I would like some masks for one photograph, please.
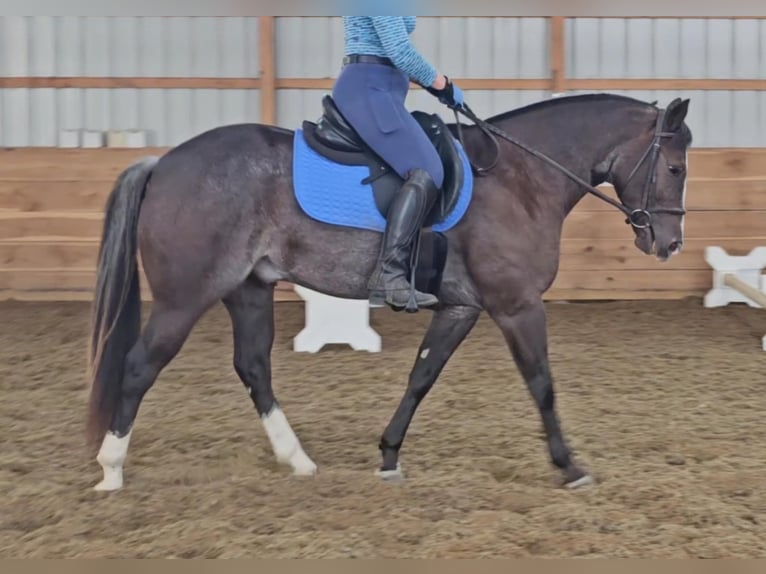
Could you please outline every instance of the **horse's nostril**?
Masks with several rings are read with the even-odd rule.
[[[668,246],[670,253],[674,254],[680,252],[682,244],[678,241],[674,241]]]

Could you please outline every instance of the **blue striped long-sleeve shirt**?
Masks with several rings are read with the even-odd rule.
[[[358,54],[374,55],[391,59],[395,66],[407,74],[410,79],[423,86],[430,86],[436,78],[437,71],[413,46],[410,40],[410,34],[414,31],[416,24],[416,16],[344,16],[345,55]]]

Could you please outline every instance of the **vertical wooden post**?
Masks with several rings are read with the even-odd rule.
[[[565,17],[561,16],[552,16],[550,19],[550,64],[551,68],[552,92],[556,94],[565,92],[567,88],[566,82],[565,59]]]
[[[260,82],[261,122],[268,124],[276,124],[276,70],[275,47],[275,16],[259,16],[259,56]]]

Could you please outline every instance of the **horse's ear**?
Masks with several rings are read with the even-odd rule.
[[[666,112],[665,125],[665,129],[671,132],[674,132],[680,129],[687,115],[690,99],[675,98],[669,105]]]

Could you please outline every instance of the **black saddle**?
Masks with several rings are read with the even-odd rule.
[[[355,130],[340,113],[330,95],[325,95],[322,100],[323,113],[317,122],[304,121],[302,125],[304,139],[309,147],[319,154],[335,162],[346,165],[365,165],[369,167],[370,176],[361,183],[372,184],[376,205],[381,214],[385,217],[392,199],[403,183],[402,178],[384,161],[364,143]],[[464,166],[450,131],[441,118],[435,114],[431,115],[421,111],[415,111],[410,113],[422,127],[438,152],[444,167],[444,179],[441,191],[440,199],[426,219],[425,228],[442,221],[447,217],[457,201],[464,182]]]

